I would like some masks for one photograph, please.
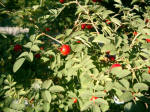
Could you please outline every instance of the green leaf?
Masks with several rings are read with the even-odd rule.
[[[42,91],[41,95],[44,100],[50,103],[51,101],[51,95],[49,91],[45,90],[46,91]]]
[[[92,106],[93,102],[91,101],[86,102],[81,108],[81,111],[84,111],[88,109]]]
[[[101,103],[100,108],[102,111],[103,112],[107,112],[109,109],[109,105],[105,105],[102,104]]]
[[[141,75],[143,76],[142,77],[144,81],[150,82],[150,74],[145,73]]]
[[[63,92],[64,90],[64,88],[60,86],[52,86],[51,88],[50,86],[50,90],[49,88],[50,92],[54,93],[57,92]]]
[[[50,108],[50,103],[45,103],[44,102],[43,107],[44,112],[49,112]]]
[[[31,62],[33,61],[33,53],[31,52],[27,55],[27,59]]]
[[[110,43],[110,40],[105,37],[101,34],[97,36],[96,36],[93,41],[94,42],[98,43],[102,43],[106,44]]]
[[[93,105],[93,112],[101,112],[100,107],[97,105]]]
[[[123,79],[118,81],[124,86],[125,87],[127,88],[125,89],[129,89],[130,84],[128,80],[127,79]]]
[[[13,68],[13,72],[15,72],[21,67],[25,60],[25,58],[20,58],[14,63]]]
[[[133,87],[133,88],[136,92],[141,91],[148,90],[149,87],[145,84],[143,83],[136,83]]]
[[[117,77],[122,78],[128,76],[131,72],[128,70],[121,70],[119,74],[116,75]]]
[[[24,47],[29,48],[33,47],[32,46],[32,42],[28,42],[28,43],[24,45]]]
[[[99,104],[102,105],[100,104],[107,105],[108,105],[108,102],[105,100],[101,98],[99,98],[95,100],[96,105],[97,104]],[[93,101],[92,100],[92,102],[93,102]]]
[[[111,51],[110,53],[113,51],[117,50],[116,49],[115,45],[108,43],[109,44],[105,44],[102,48],[102,50],[101,48],[102,52]],[[112,55],[112,54],[111,53],[111,55]]]
[[[9,108],[7,108],[7,107],[3,109],[3,112],[16,112],[16,110]]]
[[[42,83],[42,88],[47,89],[49,88],[52,83],[52,80],[47,80]]]
[[[121,0],[113,0],[116,2],[120,4],[122,4]]]
[[[67,29],[65,33],[67,37],[68,36],[71,34],[72,30],[73,29]]]
[[[111,21],[116,24],[120,26],[121,24],[120,20],[116,18],[111,18]]]
[[[29,39],[30,39],[31,42],[34,42],[36,38],[35,34],[33,35],[31,35]]]
[[[132,93],[130,92],[126,92],[124,93],[120,96],[119,97],[121,101],[127,102],[132,100],[133,98]]]
[[[18,58],[22,57],[26,57],[28,54],[28,52],[24,52],[20,54]]]
[[[19,104],[19,101],[15,100],[10,104],[10,106],[12,109],[21,110],[25,108],[25,105],[23,104]]]
[[[132,0],[131,4],[133,4],[140,1],[141,0]]]
[[[31,49],[31,51],[35,51],[36,52],[40,50],[40,49],[37,45],[33,45]]]

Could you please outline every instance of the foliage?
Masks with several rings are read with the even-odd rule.
[[[122,0],[65,0],[60,2],[59,0],[34,0],[30,1],[24,0],[2,0],[0,3],[0,26],[16,26],[31,29],[28,33],[24,34],[10,35],[4,34],[0,32],[0,97],[0,111],[5,112],[70,112],[77,112],[81,111],[90,112],[143,112],[150,111],[150,90],[149,88],[150,82],[150,3],[146,0],[130,0],[126,1]],[[63,51],[64,47],[65,45],[65,51]]]

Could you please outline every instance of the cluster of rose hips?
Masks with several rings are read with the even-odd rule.
[[[90,24],[81,24],[81,29],[83,29],[87,28],[88,29],[92,29],[94,27]]]

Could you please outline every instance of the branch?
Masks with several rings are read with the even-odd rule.
[[[134,44],[134,42],[136,39],[141,33],[140,33],[136,35],[133,40],[130,46],[131,49]]]
[[[60,41],[56,39],[51,36],[44,33],[41,34],[45,36],[46,36],[55,41],[62,45],[63,43]]]
[[[95,24],[94,23],[94,22],[91,18],[88,11],[83,7],[82,7],[78,1],[79,0],[76,0],[76,4],[81,8],[82,8],[87,15],[88,15],[89,19],[91,22],[98,35],[100,34]]]

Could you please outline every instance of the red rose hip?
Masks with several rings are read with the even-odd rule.
[[[37,54],[35,54],[35,58],[39,59],[41,56],[39,53]]]
[[[134,37],[135,36],[138,34],[135,30],[133,33]]]
[[[48,32],[50,31],[50,28],[45,28],[45,31]]]
[[[22,50],[22,46],[18,44],[17,43],[14,47],[14,51],[16,51],[17,52]]]
[[[93,2],[97,2],[97,0],[92,0]]]
[[[86,25],[87,24],[81,24],[81,29],[85,29]]]
[[[71,98],[73,99],[73,103],[77,103],[77,98]]]
[[[144,39],[148,42],[146,43],[150,43],[150,39]]]
[[[59,0],[60,3],[64,3],[64,0]]]
[[[93,27],[93,26],[89,24],[87,25],[86,26],[87,29],[92,29]]]
[[[118,67],[122,67],[121,66],[120,64],[113,64],[111,67],[111,69]]]
[[[70,46],[68,45],[62,45],[60,48],[60,50],[61,54],[65,56],[69,54],[71,50]]]

